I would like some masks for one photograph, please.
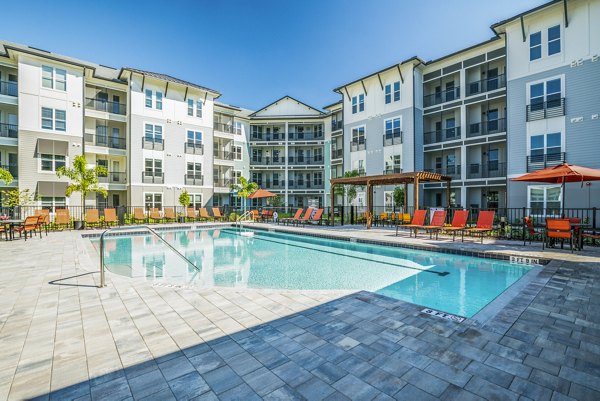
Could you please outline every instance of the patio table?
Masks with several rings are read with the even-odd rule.
[[[8,241],[10,238],[11,242],[14,238],[13,233],[13,229],[15,225],[19,225],[23,224],[24,220],[18,219],[8,219],[4,220],[0,220],[0,224],[4,226],[7,231],[7,235],[6,240]]]

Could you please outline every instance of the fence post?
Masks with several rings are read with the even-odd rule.
[[[526,212],[526,208],[524,207],[522,207],[522,218],[521,216],[522,224],[522,237],[523,241],[525,241],[526,231],[525,217]]]
[[[350,206],[350,224],[353,225],[354,223],[354,206]]]
[[[593,213],[592,223],[593,223],[594,234],[597,227],[596,225],[597,221],[597,207],[593,207],[592,209]]]

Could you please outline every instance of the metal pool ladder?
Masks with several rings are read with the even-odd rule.
[[[237,228],[241,228],[241,223],[245,221],[253,221],[253,215],[252,211],[247,211],[244,213],[236,219],[235,225]]]
[[[140,226],[124,227],[114,227],[106,229],[100,236],[100,287],[106,287],[105,278],[104,249],[104,237],[108,232],[115,231],[125,231],[137,229],[144,229],[148,230],[151,234],[155,236],[189,264],[199,271],[202,270],[198,267],[182,254],[170,244],[161,236],[153,229],[148,226],[144,225],[138,225]]]

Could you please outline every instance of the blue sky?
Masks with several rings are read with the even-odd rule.
[[[415,55],[428,61],[493,37],[489,25],[546,2],[542,0],[439,0],[419,1],[397,0],[251,0],[146,1],[44,1],[7,2],[3,5],[0,38],[70,56],[119,68],[125,66],[165,73],[215,89],[222,93],[221,101],[256,110],[287,94],[318,108],[340,99],[331,89]]]

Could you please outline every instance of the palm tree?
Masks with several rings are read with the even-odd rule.
[[[258,184],[249,181],[245,178],[240,176],[239,179],[239,184],[232,184],[232,190],[236,192],[238,197],[244,198],[243,207],[244,214],[246,210],[246,198],[253,193],[258,189]]]
[[[7,185],[9,184],[13,181],[13,177],[11,173],[7,170],[3,168],[0,168],[0,181],[4,182],[6,186]]]
[[[96,166],[92,168],[87,168],[87,161],[83,155],[79,155],[74,158],[72,169],[65,166],[61,166],[56,173],[59,178],[65,176],[72,182],[67,187],[65,195],[69,198],[73,192],[81,192],[81,204],[84,210],[85,208],[85,199],[88,194],[92,192],[101,193],[105,198],[107,195],[107,190],[99,185],[98,176],[107,176],[108,170],[102,166]]]

